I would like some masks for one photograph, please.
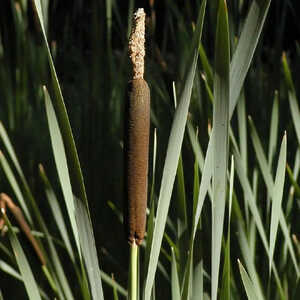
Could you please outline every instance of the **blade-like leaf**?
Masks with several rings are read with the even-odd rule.
[[[145,299],[149,300],[151,295],[151,291],[153,284],[160,250],[165,226],[174,182],[184,133],[192,89],[196,68],[198,56],[198,52],[202,31],[206,1],[203,1],[201,7],[195,33],[196,39],[194,55],[193,60],[186,78],[183,91],[178,105],[176,111],[170,135],[165,163],[163,173],[158,204],[156,220],[153,236],[153,241],[151,247],[151,252],[145,286]]]
[[[7,178],[9,183],[10,184],[21,207],[26,217],[30,224],[32,224],[32,219],[30,214],[26,203],[18,183],[6,159],[3,153],[0,150],[0,163]]]
[[[212,217],[212,253],[211,260],[212,268],[211,272],[212,280],[211,282],[212,286],[212,300],[217,300],[218,282],[222,239],[226,196],[226,182],[228,155],[229,118],[229,77],[230,55],[229,28],[226,1],[220,0],[219,5],[217,23],[217,28],[215,50],[215,65],[214,88],[214,100],[213,123],[214,132],[213,149],[213,194]]]
[[[274,184],[272,176],[271,176],[267,161],[259,138],[255,127],[253,122],[250,117],[249,121],[251,132],[251,136],[256,155],[262,175],[268,190],[268,193],[273,196]],[[300,273],[292,243],[288,227],[282,209],[279,217],[280,219],[280,225],[284,235],[285,240],[287,245],[298,277]]]
[[[19,174],[21,174],[24,176],[21,168],[16,155],[9,138],[4,126],[3,125],[1,121],[0,122],[0,136],[10,157],[12,160]]]
[[[15,233],[12,228],[11,224],[8,219],[4,214],[5,221],[8,226],[8,234],[17,262],[26,290],[30,300],[41,300],[41,295],[40,297],[38,286],[33,276],[31,268],[19,241]]]
[[[274,155],[277,142],[278,128],[278,103],[278,93],[279,92],[275,91],[274,101],[272,110],[272,114],[270,130],[269,149],[268,156],[268,160],[270,168],[271,169],[273,157]]]
[[[195,269],[193,277],[193,289],[192,300],[202,300],[204,299],[203,280],[203,261],[200,261],[200,263],[198,263]]]
[[[229,113],[230,119],[232,115],[237,102],[247,73],[256,47],[258,42],[265,19],[271,2],[271,0],[254,0],[251,5],[236,49],[233,56],[230,68],[230,106]]]
[[[21,275],[11,266],[4,261],[2,260],[0,260],[0,269],[4,272],[8,274],[18,280],[23,281],[23,279]]]
[[[65,155],[65,150],[59,126],[57,121],[55,112],[48,92],[45,86],[44,89],[45,102],[47,117],[51,140],[52,147],[56,165],[57,171],[65,201],[68,213],[76,243],[79,252],[80,254],[80,247],[79,243],[78,230],[75,218],[75,209],[73,196],[66,156]]]
[[[116,291],[122,295],[122,296],[127,297],[128,295],[127,291],[119,284],[117,283],[115,279],[113,279],[104,272],[100,270],[102,281],[113,287]]]
[[[278,226],[281,210],[281,205],[285,178],[286,156],[287,147],[286,134],[285,134],[282,141],[280,152],[277,169],[275,182],[273,192],[273,196],[271,216],[270,234],[270,238],[269,263],[269,270],[271,273],[271,270],[275,245]]]
[[[175,256],[174,250],[175,249],[171,248],[172,254],[172,259],[171,276],[171,283],[172,299],[175,300],[179,300],[181,299],[180,294],[180,289],[178,275],[177,268],[177,264]]]
[[[240,246],[245,263],[251,279],[255,287],[257,295],[257,299],[262,300],[264,300],[264,297],[258,275],[255,268],[254,259],[251,255],[251,250],[249,246],[243,226],[239,222],[238,237]]]
[[[238,259],[238,263],[240,272],[244,287],[246,291],[247,296],[249,300],[256,300],[258,297],[256,293],[255,287],[254,287],[253,283],[249,277],[246,271],[239,260]]]
[[[85,206],[83,202],[75,197],[75,209],[76,219],[78,226],[80,242],[83,257],[87,271],[92,297],[95,300],[100,300],[104,299],[102,288],[101,278],[98,259],[94,236],[91,222]]]
[[[45,188],[46,195],[53,215],[61,235],[68,252],[72,261],[74,262],[74,254],[69,237],[65,222],[63,217],[62,212],[55,194],[49,181],[44,169],[42,165],[39,165],[39,169],[40,175],[43,181]]]

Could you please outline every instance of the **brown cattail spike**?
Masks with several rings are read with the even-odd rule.
[[[133,79],[129,84],[129,95],[126,107],[125,128],[126,128],[125,137],[125,161],[126,195],[127,201],[126,205],[125,220],[128,241],[140,245],[144,237],[146,221],[147,195],[148,158],[150,118],[150,91],[147,82],[143,79],[145,48],[144,50],[145,34],[145,14],[143,9],[138,9],[134,16],[134,25],[129,44],[130,57],[132,61],[133,69]]]

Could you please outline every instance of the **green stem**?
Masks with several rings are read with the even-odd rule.
[[[138,251],[138,247],[135,242],[134,240],[130,247],[130,275],[129,294],[129,300],[137,300],[137,283],[138,281],[137,275]]]

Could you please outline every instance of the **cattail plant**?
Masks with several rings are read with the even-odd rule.
[[[133,26],[129,42],[129,53],[132,64],[133,72],[132,79],[129,83],[128,90],[128,99],[126,104],[125,129],[125,183],[126,192],[125,219],[126,235],[131,247],[130,266],[129,299],[137,299],[138,292],[137,279],[138,246],[142,243],[145,232],[146,218],[147,196],[148,157],[150,117],[150,91],[147,83],[143,78],[144,73],[145,39],[145,14],[143,9],[138,9],[134,15]]]
[[[127,238],[130,244],[134,243],[140,245],[144,237],[146,220],[147,193],[148,156],[150,117],[150,91],[147,83],[143,78],[144,73],[145,39],[145,14],[143,9],[138,9],[134,16],[133,27],[129,42],[129,53],[133,68],[133,74],[132,79],[129,83],[129,93],[128,100],[126,104],[125,147],[125,160],[126,164],[125,168],[126,192],[125,226],[126,226]]]

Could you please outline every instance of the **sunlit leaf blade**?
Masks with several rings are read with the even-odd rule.
[[[151,246],[151,251],[145,286],[145,299],[149,300],[151,295],[151,291],[153,284],[161,245],[169,207],[171,196],[177,168],[187,117],[190,100],[197,62],[199,45],[201,37],[206,1],[203,1],[201,6],[195,33],[196,38],[193,61],[188,72],[181,97],[175,113],[174,119],[170,135],[167,152],[163,173],[157,211],[156,220],[153,236],[153,242]]]
[[[38,286],[33,276],[31,268],[19,241],[7,217],[4,214],[5,221],[8,226],[8,235],[14,252],[19,269],[28,295],[30,300],[41,300],[41,295],[40,297]]]
[[[152,166],[153,164],[152,173],[151,191],[150,196],[150,213],[148,217],[147,224],[147,236],[145,253],[144,264],[144,268],[146,269],[148,265],[150,257],[151,246],[152,242],[155,219],[155,195],[154,191],[155,181],[156,160],[157,148],[157,138],[156,129],[154,130],[153,145],[153,153]]]
[[[67,163],[67,160],[65,154],[65,150],[59,126],[57,122],[56,116],[50,97],[46,88],[44,87],[45,104],[46,108],[47,117],[51,140],[52,147],[57,171],[65,201],[68,213],[76,243],[79,252],[80,254],[80,246],[79,241],[78,230],[75,218],[75,209],[72,190]]]
[[[203,261],[200,261],[196,266],[193,277],[193,287],[192,300],[204,300],[203,280]]]
[[[84,260],[92,296],[93,300],[100,300],[104,299],[102,287],[101,278],[98,259],[93,231],[91,222],[85,206],[82,201],[74,197],[75,203],[75,209],[76,219],[78,226],[80,242],[82,253]]]
[[[251,132],[251,136],[256,155],[262,175],[268,190],[269,194],[273,196],[274,183],[268,165],[262,146],[252,119],[250,117],[249,121]],[[291,256],[297,275],[299,277],[300,273],[296,258],[289,231],[289,230],[283,213],[281,209],[280,216],[280,225]]]
[[[196,206],[196,210],[194,220],[192,235],[192,240],[194,240],[196,234],[197,226],[198,223],[200,218],[201,212],[205,198],[206,194],[209,189],[211,184],[212,169],[213,161],[212,163],[213,157],[213,144],[214,130],[212,130],[211,136],[209,142],[205,158],[200,185],[198,198]]]
[[[33,222],[26,203],[18,183],[3,153],[0,150],[0,163],[9,183],[10,184],[21,207],[26,217],[30,224],[34,223]]]
[[[255,286],[256,287],[257,299],[262,300],[264,300],[264,297],[258,275],[255,268],[255,264],[253,263],[253,259],[251,255],[251,250],[243,227],[239,223],[238,236],[239,242],[243,257],[246,264],[247,269],[249,273],[251,280]]]
[[[222,280],[222,285],[220,293],[220,299],[223,300],[230,300],[230,234],[229,237],[227,239],[225,249],[225,256],[224,261],[225,261],[223,269]]]
[[[271,1],[272,0],[256,0],[252,1],[239,41],[231,62],[230,73],[230,104],[229,113],[230,119],[232,115],[237,102],[247,73],[255,50],[257,45],[258,40],[260,36],[261,32]]]
[[[192,245],[188,253],[188,255],[186,261],[184,273],[182,290],[181,294],[181,298],[182,300],[186,300],[190,299],[192,293],[193,285],[192,287],[193,279],[193,255],[194,251],[193,249],[193,245]]]
[[[4,272],[8,274],[18,280],[23,281],[23,279],[21,275],[11,266],[4,261],[2,260],[0,260],[0,269]]]
[[[254,218],[257,228],[262,240],[264,246],[266,250],[269,249],[267,240],[264,228],[259,212],[258,208],[256,204],[254,196],[251,187],[244,169],[243,170],[243,165],[242,160],[239,153],[234,149],[233,153],[234,153],[235,166],[236,172],[244,192],[247,196],[248,204],[251,212]]]
[[[0,260],[0,270],[1,270],[11,276],[15,278],[16,280],[23,281],[23,279],[21,275],[11,266],[2,260]],[[50,299],[44,291],[40,288],[39,289],[40,293],[43,299],[49,300]],[[0,300],[1,298],[1,288],[0,290]]]
[[[49,255],[51,258],[51,262],[53,263],[53,267],[55,271],[55,273],[57,277],[56,282],[56,286],[58,290],[59,297],[65,296],[64,297],[68,300],[73,300],[74,298],[68,281],[66,277],[62,262],[58,255],[53,242],[47,230],[46,233],[46,237],[49,247]]]
[[[12,145],[9,138],[6,130],[1,121],[0,122],[0,136],[10,157],[12,160],[19,174],[22,174],[24,178],[24,176],[22,170],[19,163]]]
[[[211,283],[212,287],[211,296],[213,300],[217,299],[218,282],[222,239],[226,196],[226,179],[227,173],[228,151],[229,121],[229,73],[230,59],[229,28],[226,1],[220,0],[219,2],[215,50],[215,64],[214,87],[214,100],[213,123],[214,132],[213,147],[213,175],[212,179],[213,185],[212,225],[212,252],[211,261],[212,269],[211,273],[212,279]]]
[[[231,164],[229,182],[229,199],[228,220],[228,226],[227,239],[225,249],[225,261],[223,271],[222,281],[222,285],[220,299],[223,299],[230,300],[230,288],[231,278],[230,247],[230,241],[231,235],[230,226],[231,214],[232,198],[233,194],[234,172],[234,160],[232,155],[231,160]]]
[[[180,294],[180,289],[178,275],[177,268],[177,264],[175,256],[174,250],[175,249],[171,248],[172,253],[172,257],[171,274],[171,283],[172,299],[176,300],[180,300],[181,299]]]
[[[44,169],[42,165],[39,165],[39,171],[45,187],[45,192],[51,209],[52,213],[57,225],[63,240],[71,259],[74,263],[74,254],[69,237],[64,218],[63,217],[62,212],[55,194],[49,181]]]
[[[256,300],[258,297],[256,293],[255,287],[254,287],[253,283],[249,277],[246,271],[239,260],[238,259],[239,268],[241,276],[246,293],[249,300]]]
[[[271,216],[270,234],[270,238],[269,263],[269,269],[271,273],[271,269],[273,261],[273,257],[277,233],[279,220],[281,211],[281,207],[283,192],[285,177],[286,158],[287,144],[286,134],[285,134],[282,141],[279,157],[277,169],[275,182],[273,192],[273,196]]]

